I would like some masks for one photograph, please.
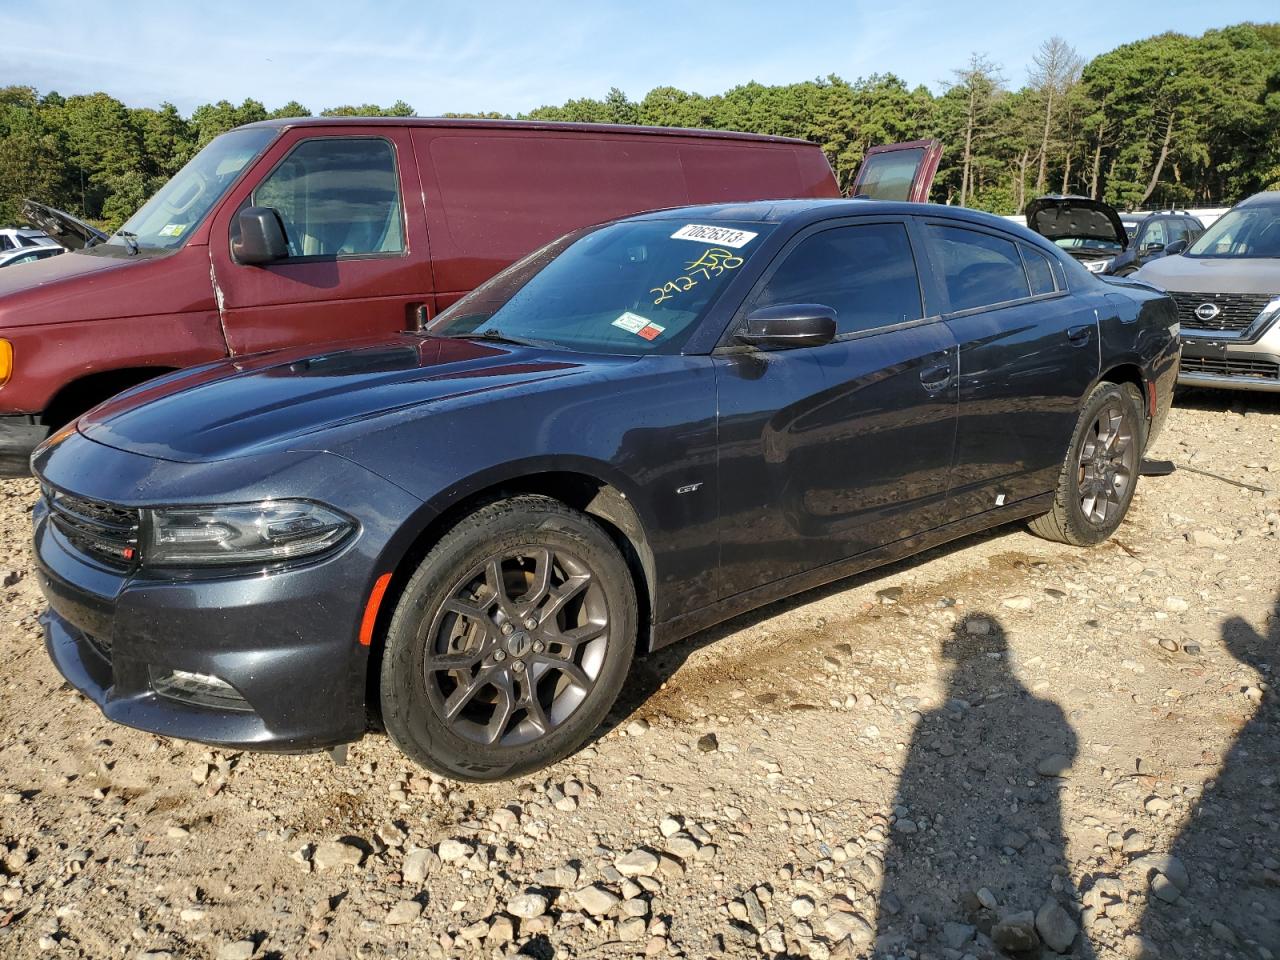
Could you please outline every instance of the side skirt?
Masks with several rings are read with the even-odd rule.
[[[1052,507],[1053,493],[1049,492],[938,527],[920,534],[732,596],[654,626],[650,653],[714,625],[775,601],[902,559],[954,540],[1016,520],[1043,514]]]

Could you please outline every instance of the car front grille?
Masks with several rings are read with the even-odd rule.
[[[1280,364],[1266,361],[1247,359],[1192,357],[1184,356],[1181,361],[1181,371],[1186,373],[1236,377],[1261,380],[1280,381]]]
[[[1169,291],[1177,305],[1180,323],[1183,329],[1240,332],[1250,327],[1270,301],[1276,298],[1277,294],[1236,294]],[[1197,310],[1211,303],[1219,312],[1207,319],[1197,314]]]
[[[141,519],[139,511],[84,498],[46,488],[44,492],[53,525],[77,551],[116,569],[130,569],[137,564]]]

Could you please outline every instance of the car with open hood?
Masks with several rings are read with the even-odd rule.
[[[1179,383],[1190,386],[1272,392],[1280,392],[1280,190],[1252,195],[1224,214],[1178,256],[1165,257],[1146,264],[1133,276],[1169,293],[1178,306],[1181,325],[1182,353]]]
[[[511,266],[423,327],[394,337],[338,347],[296,347],[177,372],[125,392],[49,438],[32,459],[43,494],[32,515],[48,652],[64,675],[114,720],[160,734],[253,749],[302,750],[346,743],[366,733],[371,711],[408,757],[455,778],[513,777],[564,757],[592,734],[626,682],[631,658],[777,599],[982,529],[1026,517],[1038,534],[1080,546],[1106,540],[1125,517],[1147,448],[1167,415],[1177,365],[1176,315],[1170,299],[1140,283],[1099,280],[1045,239],[987,213],[903,201],[792,200],[674,208],[574,231]]]
[[[1025,209],[1025,220],[1028,227],[1052,242],[1081,263],[1092,273],[1108,273],[1116,261],[1130,246],[1128,233],[1117,211],[1107,203],[1087,197],[1074,195],[1048,195],[1031,201]]]

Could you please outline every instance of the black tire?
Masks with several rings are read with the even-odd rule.
[[[1086,397],[1064,460],[1051,510],[1028,523],[1032,532],[1046,539],[1078,546],[1094,546],[1108,539],[1122,522],[1132,500],[1146,446],[1146,424],[1139,391],[1131,384],[1099,383]],[[1110,420],[1117,411],[1123,419],[1123,427],[1118,427],[1113,442],[1107,439],[1112,434],[1098,429],[1102,417]]]
[[[613,705],[628,673],[636,643],[638,618],[634,582],[621,552],[597,522],[550,497],[523,495],[488,504],[460,522],[431,550],[407,584],[390,622],[380,677],[381,710],[387,734],[408,757],[433,771],[460,780],[488,781],[515,777],[555,762],[581,746]]]

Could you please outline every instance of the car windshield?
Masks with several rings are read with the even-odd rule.
[[[1186,256],[1212,258],[1280,258],[1280,203],[1263,203],[1232,209],[1220,218],[1184,252]]]
[[[105,245],[146,248],[171,249],[180,246],[251,161],[257,157],[279,131],[271,128],[256,128],[231,131],[213,139],[152,197],[107,241]]]
[[[427,329],[431,335],[506,340],[603,353],[641,355],[674,350],[688,335],[742,266],[762,245],[774,225],[754,222],[701,224],[667,219],[619,222],[568,235],[515,264],[449,308]]]

